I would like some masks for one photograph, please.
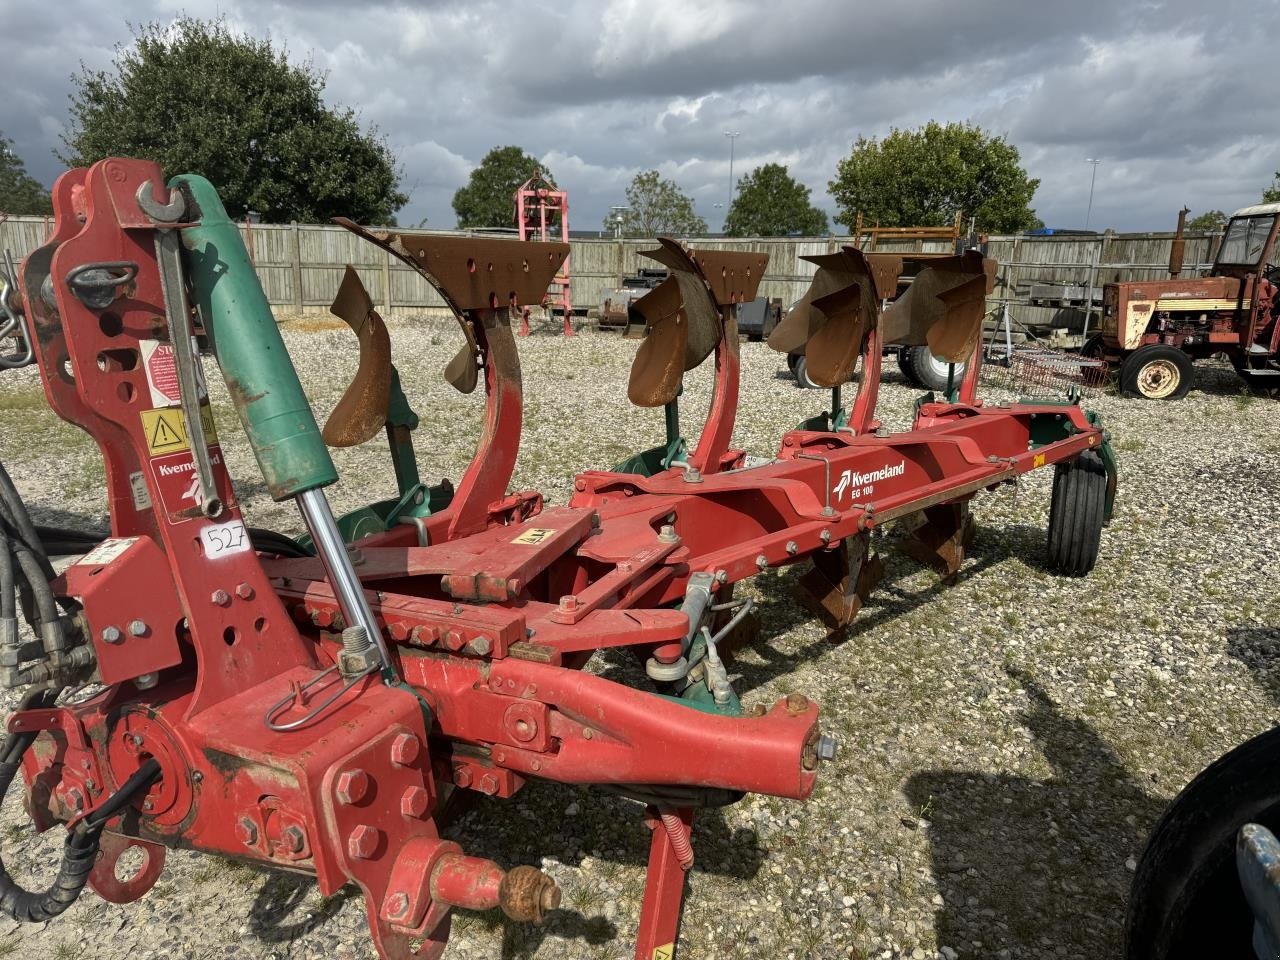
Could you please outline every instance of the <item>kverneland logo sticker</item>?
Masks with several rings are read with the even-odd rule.
[[[905,459],[895,464],[888,464],[878,469],[866,472],[847,470],[843,472],[833,490],[834,496],[839,500],[848,490],[851,496],[858,495],[866,496],[874,492],[874,483],[903,475],[906,468]]]

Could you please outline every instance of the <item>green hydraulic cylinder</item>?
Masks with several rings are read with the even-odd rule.
[[[188,200],[188,218],[199,223],[180,231],[193,296],[231,395],[273,500],[282,501],[336,482],[337,473],[236,224],[229,218],[213,185],[203,177],[188,174],[173,178],[170,188],[183,191]]]

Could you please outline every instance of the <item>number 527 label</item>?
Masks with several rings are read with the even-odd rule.
[[[200,536],[204,546],[205,556],[211,560],[246,552],[252,549],[252,544],[244,523],[238,519],[226,523],[207,526],[200,530]]]

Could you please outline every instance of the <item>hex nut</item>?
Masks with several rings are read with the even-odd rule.
[[[246,846],[252,846],[256,845],[258,837],[258,832],[257,827],[253,820],[248,817],[241,817],[237,822],[235,829],[237,838]]]
[[[281,835],[282,839],[282,844],[287,851],[292,854],[301,854],[305,848],[305,835],[300,827],[296,825],[290,825],[283,830]]]
[[[421,749],[421,744],[418,738],[411,733],[403,732],[393,737],[390,753],[392,764],[403,767],[411,765],[419,756]]]
[[[430,798],[426,789],[421,786],[410,786],[402,795],[400,807],[403,816],[412,819],[420,819],[425,816],[429,808]]]
[[[367,795],[369,788],[369,779],[365,771],[358,768],[344,771],[338,776],[335,786],[335,796],[339,802],[345,805],[349,805],[357,803]]]
[[[348,838],[348,852],[351,857],[358,859],[370,859],[375,855],[381,839],[381,832],[376,828],[362,823],[354,828]]]
[[[231,601],[230,595],[224,589],[216,589],[211,596],[211,602],[218,606],[225,607],[229,605]]]

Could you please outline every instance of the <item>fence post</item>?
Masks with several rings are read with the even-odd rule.
[[[393,301],[391,283],[391,256],[389,252],[384,250],[383,255],[382,275],[384,288],[384,313],[389,316],[392,311],[392,305]]]
[[[300,229],[297,220],[291,221],[292,245],[292,271],[294,294],[294,306],[299,314],[303,313],[302,263],[301,252]]]

